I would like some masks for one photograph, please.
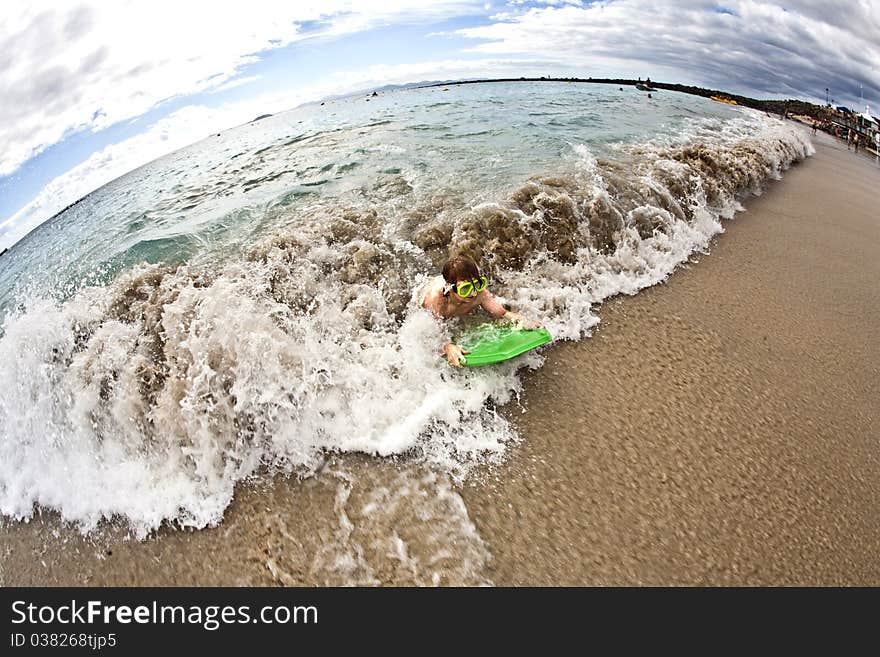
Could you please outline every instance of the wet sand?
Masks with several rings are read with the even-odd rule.
[[[166,529],[144,542],[123,539],[124,531],[108,527],[86,539],[48,513],[26,524],[6,522],[0,530],[0,584],[172,585],[433,584],[559,585],[563,584],[880,585],[880,349],[877,344],[880,321],[880,167],[828,136],[816,135],[817,155],[792,169],[760,197],[751,199],[699,262],[678,271],[664,284],[599,307],[602,322],[592,339],[553,346],[542,369],[527,374],[521,402],[503,409],[523,436],[500,466],[482,468],[461,486],[406,462],[354,456],[329,459],[325,473],[304,482],[284,479],[242,487],[220,527],[195,532]]]

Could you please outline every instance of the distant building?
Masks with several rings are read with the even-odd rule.
[[[878,118],[871,115],[869,107],[866,107],[865,111],[857,116],[860,121],[866,124],[873,124],[875,127],[878,123]]]
[[[871,115],[869,108],[867,105],[863,113],[856,115],[856,124],[858,132],[867,138],[867,144],[876,144],[878,131],[880,131],[880,119]]]
[[[858,114],[848,108],[840,106],[836,108],[839,114],[831,119],[832,123],[842,129],[844,137],[846,135],[846,131],[851,130],[855,133],[860,134],[866,144],[875,144],[877,139],[877,134],[880,129],[880,120],[872,115],[868,107],[866,107],[864,113]]]

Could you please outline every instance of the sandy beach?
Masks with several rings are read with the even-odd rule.
[[[464,496],[482,534],[495,549],[498,569],[492,580],[506,584],[650,584],[831,585],[880,583],[880,531],[876,511],[880,482],[880,392],[877,387],[880,358],[875,339],[880,317],[877,209],[880,169],[827,136],[816,136],[817,155],[794,168],[737,216],[698,264],[674,274],[667,283],[606,305],[597,335],[582,344],[557,346],[546,367],[528,379],[527,412],[520,421],[527,439],[496,487],[471,487]]]
[[[553,345],[544,368],[526,374],[522,397],[502,410],[522,435],[502,464],[479,469],[461,485],[401,460],[332,456],[321,475],[302,482],[283,478],[242,487],[219,527],[194,532],[165,528],[142,543],[125,537],[126,531],[109,526],[86,538],[48,512],[26,524],[5,521],[0,529],[0,585],[310,585],[314,584],[681,585],[880,585],[880,527],[876,507],[880,494],[880,350],[876,345],[880,314],[880,168],[874,160],[847,151],[845,144],[821,134],[813,138],[818,153],[790,170],[728,223],[707,254],[673,274],[666,283],[600,306],[601,325],[590,340]]]

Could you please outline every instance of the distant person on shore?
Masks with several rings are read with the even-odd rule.
[[[852,141],[852,129],[850,128],[847,133],[847,147],[849,151]]]
[[[650,77],[649,77],[647,78],[646,79],[645,84],[647,87],[651,87],[652,85]]]
[[[467,255],[458,255],[447,261],[442,268],[442,275],[429,280],[419,291],[417,298],[420,304],[438,317],[445,319],[464,316],[478,307],[482,307],[491,317],[510,321],[525,329],[544,328],[540,322],[531,321],[518,314],[506,309],[487,289],[488,278],[480,275],[476,262]],[[463,356],[467,351],[460,346],[450,342],[443,346],[442,351],[449,363],[455,367],[461,367]]]
[[[817,128],[818,122],[814,119],[812,123],[812,135],[815,136],[817,132]]]
[[[859,134],[855,133],[853,137],[853,140],[854,152],[858,153],[859,141]]]

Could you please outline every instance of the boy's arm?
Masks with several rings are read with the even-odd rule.
[[[487,291],[481,292],[480,304],[494,319],[505,319],[515,323],[526,329],[543,328],[543,325],[539,322],[532,322],[517,313],[507,310],[492,294]]]
[[[488,291],[484,290],[483,292],[480,292],[479,303],[486,311],[491,316],[496,319],[505,318],[508,312],[506,308]]]
[[[460,368],[464,359],[464,355],[470,352],[462,347],[451,342],[442,345],[441,352],[450,364],[455,367]],[[422,301],[424,308],[430,311],[437,317],[443,317],[439,311],[440,301],[439,293],[437,289],[433,289],[428,291]]]

